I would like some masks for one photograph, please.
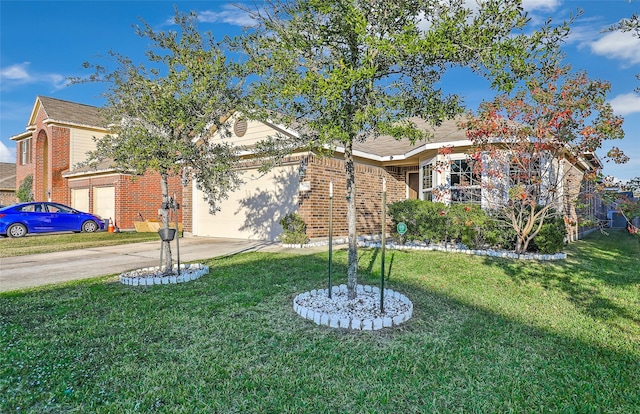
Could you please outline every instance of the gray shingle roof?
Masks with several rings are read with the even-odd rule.
[[[457,123],[461,119],[456,119],[443,121],[441,125],[436,127],[432,126],[422,119],[413,118],[412,121],[416,124],[417,128],[429,132],[432,136],[427,140],[419,141],[412,145],[408,139],[397,140],[389,136],[383,136],[360,143],[354,143],[354,150],[356,150],[383,157],[402,155],[427,144],[443,144],[459,141],[468,140],[465,130],[458,129]]]
[[[16,190],[16,163],[8,163],[0,162],[0,189],[5,190]]]
[[[106,121],[101,117],[99,108],[89,105],[71,102],[49,97],[39,96],[38,97],[49,119],[64,123],[69,123],[94,127],[106,127]]]

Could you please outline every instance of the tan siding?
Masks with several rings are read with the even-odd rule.
[[[239,146],[250,146],[255,145],[259,141],[264,139],[268,136],[272,136],[276,134],[276,131],[271,127],[263,123],[255,121],[249,121],[248,124],[247,130],[244,136],[240,137],[233,135],[231,139],[234,145]]]
[[[74,169],[75,165],[80,162],[85,161],[87,157],[87,152],[95,150],[96,144],[93,139],[93,137],[100,139],[106,134],[100,132],[84,130],[83,129],[71,128],[70,159],[70,168]]]

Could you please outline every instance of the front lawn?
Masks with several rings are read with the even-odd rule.
[[[110,233],[106,232],[86,233],[62,233],[40,234],[29,235],[21,238],[6,238],[0,237],[0,258],[5,257],[21,256],[40,253],[46,253],[89,248],[158,240],[159,238],[156,232],[142,233],[126,231],[128,232]]]
[[[114,276],[52,287],[0,294],[0,412],[90,412],[247,413],[386,412],[390,413],[509,412],[640,412],[640,242],[622,231],[606,236],[597,233],[570,246],[567,261],[543,263],[430,252],[387,251],[385,263],[391,268],[387,286],[405,293],[414,303],[414,318],[397,328],[373,332],[353,332],[318,326],[295,315],[291,301],[296,294],[326,285],[328,253],[299,255],[250,253],[206,261],[212,270],[209,275],[190,283],[137,288],[120,285]],[[359,262],[362,283],[379,283],[380,250],[362,249]],[[346,251],[335,252],[334,276],[346,273]]]

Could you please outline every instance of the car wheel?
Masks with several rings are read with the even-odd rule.
[[[27,233],[27,229],[24,225],[17,223],[16,224],[12,224],[7,230],[7,235],[10,237],[15,238],[19,238],[25,236]]]
[[[82,226],[82,231],[85,232],[90,233],[94,232],[98,229],[98,225],[93,221],[92,220],[88,220],[84,222]]]

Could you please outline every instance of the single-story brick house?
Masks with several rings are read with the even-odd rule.
[[[244,156],[242,174],[246,184],[220,204],[221,210],[215,215],[208,214],[208,206],[194,183],[185,190],[184,201],[192,200],[192,217],[183,216],[186,230],[197,236],[207,236],[275,240],[281,233],[280,218],[290,212],[297,212],[307,224],[307,235],[311,238],[328,237],[328,207],[329,183],[333,182],[334,199],[333,224],[334,236],[347,235],[346,213],[347,209],[345,167],[342,157],[344,148],[336,148],[333,157],[323,157],[311,152],[300,152],[292,154],[279,165],[266,174],[258,172],[258,165],[249,154]],[[358,234],[380,234],[381,194],[383,177],[387,180],[387,203],[410,198],[420,198],[420,161],[435,156],[444,143],[458,142],[462,152],[471,145],[463,131],[458,130],[454,121],[448,121],[436,130],[422,123],[423,128],[429,128],[434,134],[433,140],[420,142],[413,145],[407,140],[398,141],[388,136],[353,145],[356,164],[356,183],[358,210],[357,225]],[[257,142],[276,133],[292,134],[296,132],[279,126],[255,121],[247,121],[239,117],[234,120],[232,142],[247,149]]]
[[[345,165],[343,159],[344,148],[336,148],[332,157],[322,157],[313,152],[292,153],[282,164],[265,174],[258,172],[258,165],[249,150],[256,142],[274,134],[295,134],[295,131],[276,125],[254,121],[247,121],[237,116],[232,121],[234,134],[231,139],[234,144],[249,149],[244,156],[242,171],[246,184],[221,203],[221,211],[214,215],[209,214],[208,206],[194,183],[185,188],[185,205],[190,202],[191,206],[182,213],[186,231],[196,236],[207,236],[275,240],[282,231],[278,221],[289,212],[297,212],[307,224],[307,235],[311,238],[328,237],[328,217],[329,183],[333,181],[333,223],[334,237],[347,235]],[[419,127],[429,131],[433,137],[429,140],[412,144],[407,140],[398,140],[385,136],[354,145],[357,199],[357,233],[363,235],[381,234],[382,179],[386,178],[387,203],[413,198],[446,202],[469,202],[469,193],[477,195],[470,200],[486,206],[487,202],[480,184],[481,176],[470,186],[462,186],[473,175],[467,156],[472,144],[456,120],[445,121],[437,128],[422,121],[414,120]],[[566,177],[571,179],[571,184],[562,187],[570,200],[576,197],[585,171],[594,168],[601,168],[599,161],[593,154],[586,154],[576,166],[568,166]],[[433,165],[445,157],[438,152],[444,147],[451,147],[452,153],[447,156],[452,167],[440,170]],[[575,215],[575,210],[572,205],[557,205],[568,215]],[[436,196],[436,189],[445,186],[449,190]],[[464,188],[466,196],[460,196]]]
[[[130,175],[119,173],[105,164],[96,169],[86,168],[78,168],[77,164],[86,160],[87,152],[95,149],[94,138],[102,138],[107,132],[105,122],[101,119],[98,107],[47,97],[37,96],[26,126],[26,131],[10,138],[16,142],[16,187],[29,175],[33,176],[33,196],[35,201],[49,200],[69,205],[79,210],[94,213],[106,219],[112,219],[121,229],[134,229],[134,220],[156,218],[161,199],[160,180],[155,174],[141,176],[132,181]],[[177,177],[170,180],[170,194],[176,193],[179,203],[181,203],[182,187]]]

